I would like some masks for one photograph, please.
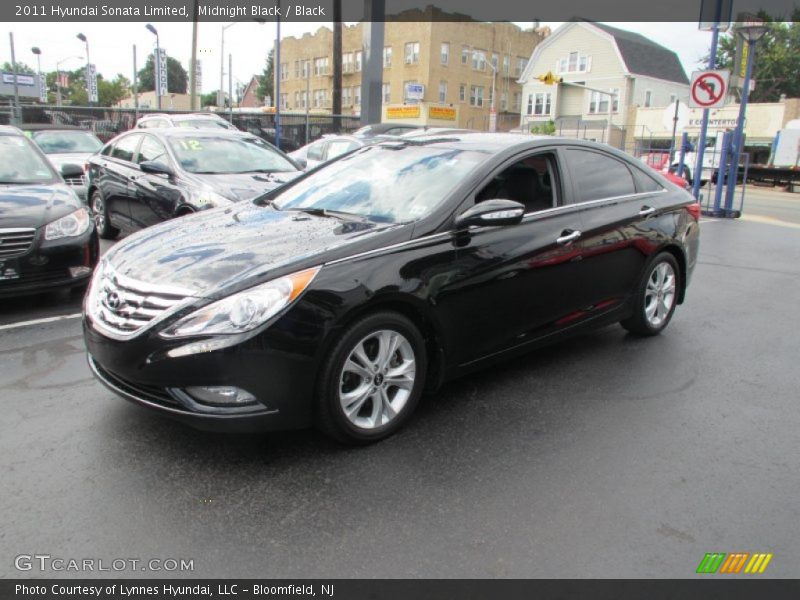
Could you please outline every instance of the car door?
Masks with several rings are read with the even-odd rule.
[[[132,224],[129,204],[131,196],[135,194],[134,180],[139,173],[135,160],[142,134],[138,133],[132,133],[118,138],[110,147],[108,154],[103,154],[97,165],[96,184],[103,196],[110,220],[113,226],[128,230],[134,229]]]
[[[129,202],[131,218],[137,228],[142,228],[150,226],[173,217],[182,197],[181,189],[176,185],[174,177],[163,174],[146,173],[140,170],[138,176],[135,180],[136,192]],[[169,167],[175,172],[176,168],[163,143],[153,135],[145,134],[139,149],[137,163],[140,164],[145,161],[159,162]]]
[[[560,153],[554,148],[518,156],[506,162],[484,181],[459,209],[459,213],[478,202],[496,197],[523,201],[527,212],[519,225],[499,227],[483,226],[453,233],[455,251],[448,282],[436,301],[436,311],[447,338],[454,367],[464,367],[479,360],[537,340],[561,328],[561,320],[581,308],[580,233],[582,225],[580,209],[569,202],[571,192],[560,165]],[[511,185],[502,175],[513,169],[545,160],[548,171],[540,173],[538,185],[529,177],[528,188],[535,187],[531,192],[511,193],[501,187]],[[523,180],[514,185],[518,188],[525,185]]]
[[[655,185],[649,193],[641,193],[634,176],[633,167],[622,159],[600,149],[583,147],[571,147],[564,150],[566,161],[574,187],[576,204],[582,207],[583,229],[584,294],[587,307],[600,307],[609,310],[622,303],[635,287],[648,256],[647,242],[650,223],[657,213],[657,196],[664,190]]]

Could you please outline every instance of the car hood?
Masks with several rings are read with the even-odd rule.
[[[192,174],[192,177],[208,188],[221,195],[235,201],[249,200],[274,189],[283,184],[294,179],[302,173],[300,170],[295,172],[261,173],[229,174]]]
[[[38,184],[34,185],[0,185],[0,228],[36,228],[53,221],[83,206],[72,190],[65,185],[60,183],[47,185]]]
[[[72,164],[77,165],[83,168],[84,165],[88,160],[92,153],[58,153],[54,154],[48,154],[46,155],[51,164],[58,170],[65,164]]]
[[[246,202],[229,207],[209,210],[163,223],[136,233],[119,243],[107,253],[106,259],[115,272],[147,284],[177,286],[198,297],[212,297],[219,289],[247,287],[281,274],[319,264],[331,259],[332,251],[372,238],[379,244],[378,237],[385,231],[399,226],[357,221],[342,221],[336,218],[316,216],[298,212],[280,211],[270,206],[260,206]]]

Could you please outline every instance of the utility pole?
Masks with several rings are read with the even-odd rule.
[[[15,50],[13,33],[9,32],[12,66],[14,81],[14,104],[13,115],[14,117],[12,122],[17,122],[20,113],[19,98],[17,65],[15,57]]]
[[[139,107],[138,102],[138,88],[137,59],[137,55],[136,46],[134,43],[133,48],[133,71],[132,88],[134,103],[135,117],[135,121],[138,121],[139,115],[138,111]]]
[[[332,115],[341,115],[342,111],[342,13],[342,9],[341,0],[334,0],[333,7],[333,58],[332,107]],[[338,119],[334,123],[334,131],[338,133],[340,130]]]
[[[190,71],[190,102],[191,110],[197,110],[197,92],[196,88],[197,82],[197,47],[198,25],[198,9],[197,0],[193,0],[193,4],[192,13],[193,17],[192,22],[192,37],[191,48]]]
[[[280,70],[281,58],[280,47],[281,43],[280,22],[280,15],[276,20],[276,28],[275,57],[273,67],[273,73],[276,74],[275,81],[275,95],[276,99],[275,106],[275,146],[280,150],[281,138],[281,122],[280,118],[281,114],[280,89]],[[278,8],[280,8],[280,0],[278,0]],[[278,65],[278,69],[275,69],[275,65]]]
[[[233,55],[229,54],[228,69],[228,80],[229,102],[229,121],[233,124],[233,95],[232,82],[233,78],[232,73],[232,56]]]

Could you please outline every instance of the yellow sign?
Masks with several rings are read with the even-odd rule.
[[[457,116],[457,112],[455,108],[438,106],[428,106],[428,118],[440,120],[455,121]]]
[[[387,119],[400,119],[419,118],[421,113],[419,105],[409,105],[407,106],[401,106],[387,107],[386,114]]]

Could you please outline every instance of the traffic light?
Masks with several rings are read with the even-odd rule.
[[[558,77],[554,76],[552,72],[548,71],[545,75],[538,76],[537,79],[548,85],[558,84],[563,82],[563,77]]]

